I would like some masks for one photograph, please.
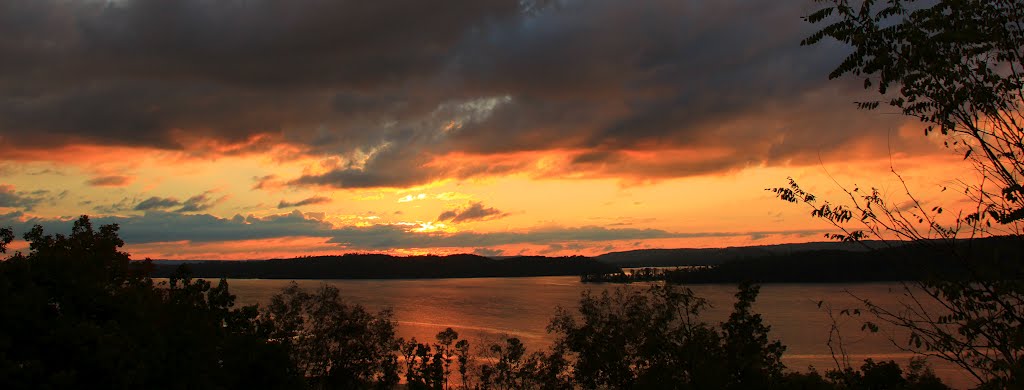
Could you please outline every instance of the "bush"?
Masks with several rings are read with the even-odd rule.
[[[31,246],[28,254],[17,253],[0,263],[0,355],[0,381],[5,389],[67,387],[133,388],[227,388],[257,385],[262,388],[292,388],[296,378],[290,369],[283,350],[267,343],[253,308],[233,308],[234,300],[223,280],[214,288],[207,281],[193,281],[183,267],[167,286],[157,286],[146,275],[148,263],[130,263],[128,254],[120,251],[124,243],[117,235],[118,225],[106,225],[95,231],[87,217],[83,216],[75,222],[70,235],[47,235],[38,225],[24,236]],[[10,235],[4,232],[2,242],[10,242]]]

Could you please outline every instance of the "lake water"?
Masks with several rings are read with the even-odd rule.
[[[392,307],[400,338],[416,337],[420,342],[432,341],[437,333],[450,326],[476,346],[499,341],[506,335],[518,336],[530,349],[546,348],[554,338],[546,332],[547,324],[559,306],[574,310],[584,289],[596,291],[620,286],[607,284],[581,284],[577,277],[529,277],[525,278],[488,278],[409,280],[299,280],[298,285],[310,290],[326,284],[338,287],[345,298],[374,310]],[[813,365],[821,371],[836,367],[827,344],[831,322],[828,314],[816,305],[821,300],[831,303],[840,322],[841,334],[853,365],[858,367],[865,358],[895,360],[903,365],[914,355],[898,350],[884,334],[872,334],[860,331],[861,320],[838,316],[839,309],[856,307],[856,301],[848,292],[882,305],[895,307],[902,287],[897,283],[867,283],[863,284],[772,284],[763,286],[754,308],[772,328],[772,336],[787,346],[783,361],[790,369],[801,370]],[[239,304],[265,303],[291,281],[273,280],[233,279],[228,282]],[[697,295],[710,301],[714,307],[705,314],[705,321],[714,324],[726,320],[733,304],[736,287],[732,285],[690,285]],[[956,388],[970,387],[973,382],[957,369],[940,361],[930,360],[937,374]],[[643,284],[634,284],[625,288],[644,288]],[[883,328],[881,333],[892,334],[892,329]]]

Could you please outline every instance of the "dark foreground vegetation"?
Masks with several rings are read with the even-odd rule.
[[[540,256],[516,257],[498,260],[470,254],[442,256],[419,256],[399,257],[381,254],[348,254],[341,256],[327,256],[251,261],[207,261],[188,264],[193,276],[203,278],[314,279],[395,279],[551,276],[578,275],[592,273],[608,273],[621,271],[618,267],[581,256],[565,257],[546,257]],[[171,277],[179,265],[163,264],[154,264],[153,277]]]
[[[740,284],[732,316],[724,323],[710,324],[700,319],[708,303],[685,288],[666,285],[582,295],[578,312],[558,310],[548,328],[557,338],[550,350],[531,352],[515,337],[501,343],[473,348],[449,328],[430,342],[396,339],[395,323],[389,310],[376,313],[342,300],[337,289],[325,286],[309,293],[292,284],[264,306],[235,307],[225,279],[216,285],[193,278],[187,266],[180,267],[165,285],[152,282],[149,262],[130,262],[114,224],[94,230],[86,216],[76,221],[70,235],[46,235],[39,226],[23,236],[30,242],[29,254],[16,253],[0,264],[0,387],[7,389],[74,388],[184,388],[192,389],[269,388],[395,388],[401,383],[409,389],[538,389],[611,388],[748,389],[771,388],[814,389],[946,389],[925,366],[917,362],[905,370],[894,363],[866,361],[860,369],[802,373],[787,370],[780,361],[786,347],[770,338],[770,329],[751,308],[759,292],[756,285]],[[6,246],[14,236],[10,229],[0,229],[0,242]]]

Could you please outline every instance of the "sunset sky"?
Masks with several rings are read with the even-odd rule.
[[[53,232],[68,232],[70,220],[87,213],[98,224],[117,222],[133,258],[184,259],[264,258],[353,252],[584,255],[643,248],[710,247],[820,241],[830,226],[809,219],[808,209],[782,203],[764,188],[785,185],[789,175],[823,198],[841,198],[841,186],[874,186],[897,200],[905,194],[889,170],[891,162],[923,200],[952,209],[965,206],[953,191],[938,190],[975,174],[934,135],[925,138],[922,125],[886,109],[859,112],[852,102],[874,98],[859,79],[828,80],[828,74],[847,54],[847,48],[833,42],[806,48],[798,43],[815,29],[799,18],[816,8],[812,1],[728,0],[569,0],[539,3],[526,0],[376,1],[284,0],[0,0],[0,226],[13,226],[19,235],[36,223]]]

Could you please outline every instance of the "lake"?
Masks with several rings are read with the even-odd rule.
[[[422,342],[432,342],[437,333],[449,326],[459,332],[461,339],[469,339],[474,346],[500,341],[506,334],[518,337],[531,349],[546,348],[554,338],[546,332],[547,324],[559,306],[575,310],[581,292],[589,289],[595,291],[620,287],[612,284],[582,284],[577,277],[484,278],[404,280],[298,280],[299,286],[310,290],[326,284],[338,287],[346,300],[377,310],[391,307],[398,324],[398,335],[407,339],[413,337]],[[824,310],[818,308],[817,302],[823,300],[831,304],[840,323],[841,335],[854,366],[858,367],[864,359],[870,357],[876,360],[895,360],[904,366],[912,355],[894,346],[884,334],[893,334],[893,329],[883,327],[880,335],[860,331],[860,319],[838,316],[839,309],[856,307],[856,301],[849,292],[882,305],[895,307],[902,287],[899,283],[864,283],[860,284],[771,284],[763,286],[754,308],[772,328],[772,335],[788,347],[783,359],[788,368],[801,370],[813,365],[820,371],[836,367],[827,343],[832,321]],[[283,280],[232,279],[228,282],[239,304],[265,303],[291,281]],[[714,307],[705,314],[705,321],[714,324],[726,320],[731,311],[736,289],[735,285],[713,284],[689,286],[697,295],[708,300]],[[969,387],[974,383],[956,368],[940,361],[929,360],[935,370],[943,380],[957,388]],[[633,284],[625,288],[644,288],[644,284]]]

